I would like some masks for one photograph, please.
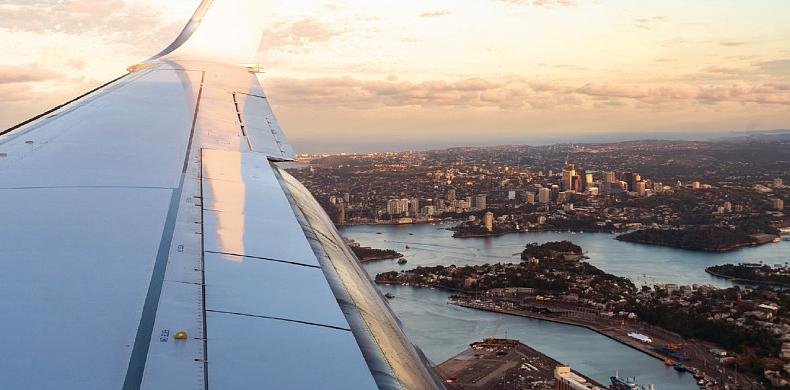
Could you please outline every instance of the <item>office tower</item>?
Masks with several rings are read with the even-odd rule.
[[[573,190],[573,177],[576,176],[575,166],[572,164],[566,164],[562,172],[561,187],[562,191],[568,191]]]
[[[419,203],[419,199],[415,197],[412,197],[409,203],[409,213],[416,216],[419,213],[420,209]]]
[[[336,206],[338,211],[337,216],[337,221],[338,225],[344,225],[346,222],[346,203],[338,203]]]
[[[494,214],[491,212],[486,212],[484,216],[484,225],[485,227],[489,232],[493,230],[493,224]]]
[[[526,194],[526,202],[530,204],[535,204],[535,193],[530,191],[527,191]]]
[[[572,176],[572,185],[570,190],[578,192],[582,192],[582,177],[579,175],[576,175]]]
[[[642,181],[639,181],[635,183],[636,187],[635,192],[637,192],[638,196],[642,197],[646,196],[646,190],[647,192],[646,183]]]
[[[540,203],[545,204],[549,203],[551,198],[551,190],[548,188],[540,188],[538,194],[538,199]]]
[[[487,208],[486,201],[487,195],[485,194],[479,194],[476,196],[476,200],[475,207],[479,210],[483,210]]]

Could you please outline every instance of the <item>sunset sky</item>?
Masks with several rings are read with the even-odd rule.
[[[565,142],[664,137],[705,137],[732,131],[790,128],[790,0],[729,1],[539,0],[314,1],[272,0],[271,13],[260,17],[267,27],[258,56],[265,73],[260,77],[281,123],[298,152],[368,151],[484,144]],[[166,5],[150,0],[0,0],[0,128],[5,128],[124,73],[126,67],[152,55],[172,41],[197,5],[199,0],[171,0]]]

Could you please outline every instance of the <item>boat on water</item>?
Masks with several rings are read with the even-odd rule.
[[[673,360],[669,359],[665,359],[664,362],[666,366],[674,366],[675,362]]]
[[[395,295],[390,292],[389,292],[385,294],[385,296],[387,299],[391,299],[395,298]]]
[[[407,260],[403,258],[399,259],[397,263],[401,265],[406,264],[407,262]]]
[[[614,390],[641,390],[644,388],[637,384],[635,377],[622,378],[617,374],[609,378],[611,382],[609,389]],[[648,386],[649,388],[653,386]]]
[[[683,372],[687,371],[687,368],[682,363],[678,363],[673,366],[673,367],[676,371]]]
[[[406,244],[405,249],[410,249],[411,248],[408,244],[407,246]]]

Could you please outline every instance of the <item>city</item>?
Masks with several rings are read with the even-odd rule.
[[[289,171],[306,184],[339,226],[432,224],[449,221],[454,239],[470,239],[541,232],[606,233],[614,240],[713,253],[731,252],[744,247],[776,244],[790,231],[790,218],[785,213],[784,201],[790,198],[790,189],[786,185],[790,146],[786,143],[645,141],[616,144],[489,147],[413,152],[300,157],[303,166]],[[568,241],[528,245],[521,255],[522,262],[419,267],[375,274],[376,283],[417,288],[437,288],[462,293],[451,297],[449,303],[479,310],[505,313],[586,327],[692,373],[702,388],[741,388],[757,382],[780,387],[790,381],[790,366],[781,361],[790,358],[790,294],[780,289],[774,290],[756,277],[741,279],[742,285],[723,289],[709,284],[649,283],[618,277],[586,263],[583,249]],[[790,254],[784,253],[784,260],[770,275],[785,275]],[[405,264],[410,247],[406,244],[406,254],[394,252]],[[720,276],[710,266],[705,272]]]

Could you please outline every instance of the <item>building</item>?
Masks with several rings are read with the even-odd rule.
[[[783,180],[780,178],[777,178],[773,179],[773,187],[776,188],[782,188],[783,186]]]
[[[408,199],[390,199],[387,203],[387,213],[390,215],[396,215],[407,214],[409,211],[409,203],[410,203]]]
[[[596,389],[605,390],[604,389],[591,383],[583,377],[573,372],[569,366],[557,366],[554,370],[554,377],[556,381],[556,389],[559,390],[598,390]]]
[[[427,206],[422,207],[421,212],[422,210],[422,214],[428,216],[432,216],[436,214],[436,211],[435,206],[431,205],[427,205]]]
[[[476,197],[475,203],[475,207],[479,210],[483,210],[487,208],[486,202],[487,196],[486,194],[478,194]]]
[[[569,202],[573,199],[573,195],[574,193],[570,191],[563,191],[558,194],[557,199],[557,204],[562,204],[568,202]]]
[[[636,187],[635,190],[638,194],[638,196],[642,197],[646,196],[647,190],[646,183],[642,181],[639,181],[635,183]]]
[[[573,179],[576,175],[575,166],[572,164],[566,164],[562,172],[561,187],[562,191],[569,191],[573,190]]]
[[[516,192],[515,190],[511,190],[509,191],[508,192],[508,200],[515,200],[516,198]]]
[[[771,200],[772,202],[772,207],[776,210],[780,210],[780,211],[784,209],[784,204],[783,199],[777,198]]]
[[[593,174],[591,173],[586,173],[585,175],[585,179],[586,187],[590,187],[594,185]]]
[[[415,216],[420,212],[419,199],[415,197],[411,199],[409,203],[409,214],[413,216]]]
[[[535,204],[535,193],[530,191],[527,191],[526,194],[526,202],[530,204]]]
[[[728,201],[725,201],[723,205],[724,212],[726,212],[728,213],[732,211],[732,203]]]
[[[338,203],[336,206],[338,212],[337,215],[337,224],[340,225],[345,225],[346,221],[346,203]]]
[[[538,194],[538,201],[543,204],[546,204],[550,202],[551,198],[551,190],[548,188],[540,188]]]
[[[484,225],[486,229],[490,232],[493,230],[493,226],[494,214],[491,212],[486,212],[484,216]]]
[[[692,189],[696,190],[700,189],[701,185],[699,181],[695,181],[693,182],[692,183]]]
[[[447,198],[450,201],[455,201],[456,199],[456,191],[455,189],[451,189],[448,191]]]

